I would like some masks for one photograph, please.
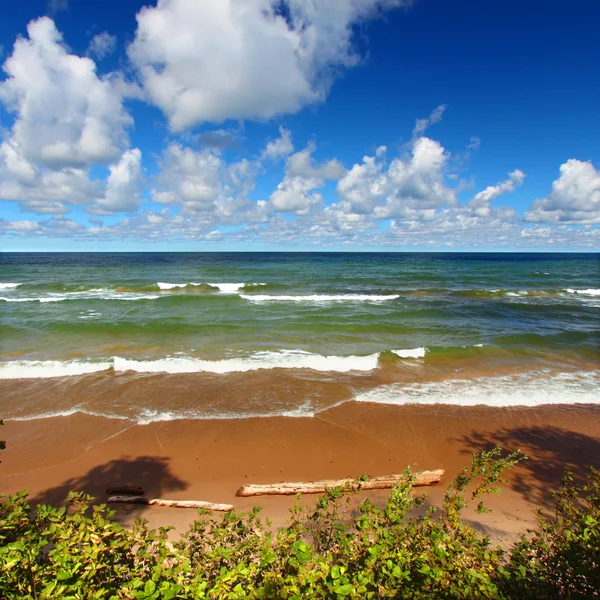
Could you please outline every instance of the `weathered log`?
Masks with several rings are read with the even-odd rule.
[[[108,503],[128,503],[152,505],[181,508],[203,508],[215,511],[228,511],[233,509],[232,505],[207,502],[203,501],[187,500],[169,500],[157,498],[149,498],[141,496],[112,496],[108,498]]]
[[[144,494],[144,491],[141,487],[137,486],[124,485],[122,486],[110,487],[106,489],[106,493],[110,495],[138,495],[140,496]]]
[[[328,488],[341,487],[348,485],[354,489],[370,490],[391,488],[396,483],[402,479],[402,474],[385,475],[369,478],[364,481],[350,478],[335,480],[325,480],[302,482],[283,482],[276,484],[268,484],[264,485],[248,484],[240,487],[235,496],[282,495],[293,495],[298,493],[307,494],[323,493]],[[422,471],[415,474],[414,486],[425,486],[437,484],[445,472],[442,468],[436,470]]]

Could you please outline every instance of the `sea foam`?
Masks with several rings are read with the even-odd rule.
[[[231,358],[219,360],[208,360],[186,357],[169,357],[164,359],[143,361],[114,357],[114,371],[132,371],[148,373],[154,372],[183,373],[208,372],[218,374],[253,371],[262,369],[289,368],[336,372],[363,371],[369,371],[375,369],[378,363],[379,353],[372,354],[367,356],[324,356],[299,350],[283,350],[275,352],[258,352],[247,357]]]
[[[112,366],[112,362],[102,362],[80,361],[74,360],[72,361],[13,361],[0,363],[0,379],[48,378],[70,376],[86,374],[103,371],[108,369]]]
[[[598,389],[600,382],[600,371],[551,374],[547,371],[536,371],[517,375],[475,378],[471,380],[455,379],[442,381],[405,384],[398,383],[382,386],[360,393],[354,397],[354,401],[383,404],[400,405],[417,404],[430,405],[441,404],[463,406],[483,405],[497,407],[520,406],[536,406],[548,404],[570,404],[581,403],[600,404]]]
[[[12,361],[0,363],[0,379],[49,378],[79,375],[113,369],[118,372],[131,371],[143,373],[160,373],[179,374],[204,372],[218,374],[274,369],[307,369],[323,372],[333,372],[370,371],[378,368],[380,353],[344,356],[332,355],[326,356],[297,349],[256,352],[249,355],[218,360],[209,360],[186,356],[168,356],[163,358],[148,360],[131,359],[117,356],[99,361]],[[394,354],[403,359],[413,359],[425,357],[427,348],[392,350]]]
[[[579,290],[571,289],[566,289],[565,291],[571,294],[574,294],[590,296],[600,296],[600,289],[595,289],[590,289]]]
[[[361,294],[338,294],[332,295],[323,294],[301,295],[250,295],[240,294],[241,298],[254,302],[300,302],[317,303],[340,302],[382,302],[396,299],[400,296],[395,294],[385,295]]]
[[[18,283],[14,283],[4,282],[5,283],[0,283],[0,290],[5,290],[14,289],[20,286],[22,284]]]

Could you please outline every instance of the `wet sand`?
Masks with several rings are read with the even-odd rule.
[[[293,497],[236,498],[235,492],[243,483],[260,483],[396,473],[415,462],[422,469],[445,468],[447,473],[440,485],[427,489],[434,504],[439,502],[447,483],[470,459],[471,453],[498,444],[507,450],[520,449],[530,457],[510,473],[501,496],[488,499],[493,513],[481,516],[468,509],[464,518],[482,528],[496,541],[506,544],[535,523],[534,508],[547,506],[548,495],[556,489],[566,467],[582,478],[590,466],[600,467],[600,405],[560,405],[525,408],[458,407],[454,406],[395,406],[348,402],[309,418],[257,418],[222,420],[178,420],[132,426],[132,422],[80,414],[27,421],[6,421],[0,435],[8,444],[0,465],[0,492],[5,494],[28,488],[32,503],[60,503],[70,490],[82,490],[105,502],[107,487],[125,484],[141,485],[149,496],[176,499],[194,499],[233,504],[237,510],[246,511],[258,503],[277,526],[285,524]],[[115,505],[118,520],[128,526],[140,515],[149,520],[152,526],[173,525],[182,532],[195,515],[195,510]],[[381,501],[387,492],[371,492],[368,497]],[[303,502],[312,502],[315,498],[306,496]]]

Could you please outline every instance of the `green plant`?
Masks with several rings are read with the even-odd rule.
[[[565,476],[560,489],[554,496],[555,513],[550,520],[538,512],[538,529],[529,532],[513,549],[510,566],[510,579],[512,592],[524,598],[552,599],[557,598],[600,598],[600,474],[592,468],[584,484],[578,485],[569,471]]]
[[[169,528],[150,530],[146,521],[139,519],[131,531],[114,522],[106,505],[90,506],[91,498],[83,494],[70,494],[68,507],[39,506],[32,510],[23,492],[0,502],[0,599],[104,599],[108,600],[193,599],[371,599],[392,598],[430,599],[594,597],[598,590],[599,506],[599,475],[593,472],[584,487],[578,487],[567,477],[558,496],[556,520],[540,520],[540,526],[507,554],[492,546],[486,537],[461,520],[461,513],[468,501],[480,501],[481,495],[498,491],[503,471],[525,457],[517,454],[503,456],[499,448],[474,455],[472,462],[447,488],[441,507],[427,506],[427,496],[414,494],[412,470],[407,469],[382,508],[366,500],[357,504],[361,485],[330,489],[310,508],[294,505],[288,526],[276,532],[260,518],[259,507],[246,514],[231,511],[219,518],[203,510],[190,528],[174,545],[168,541]]]

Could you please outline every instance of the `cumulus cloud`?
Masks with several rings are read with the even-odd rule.
[[[325,186],[326,180],[336,180],[344,175],[345,170],[339,161],[333,159],[320,164],[315,161],[312,155],[317,147],[311,142],[306,148],[289,156],[286,162],[285,174],[284,178],[270,197],[270,205],[274,210],[302,215],[308,213],[312,207],[318,205],[322,200],[322,194],[313,190]]]
[[[125,142],[125,128],[132,120],[123,107],[121,98],[108,78],[98,77],[94,60],[69,53],[63,44],[61,35],[50,18],[44,17],[28,23],[28,38],[19,38],[15,43],[12,55],[6,60],[3,67],[9,78],[0,83],[0,99],[16,117],[10,133],[11,143],[25,160],[51,168],[78,167],[92,163],[105,164],[117,159]]]
[[[111,214],[117,212],[130,212],[136,210],[140,204],[141,184],[141,165],[142,155],[139,149],[135,148],[125,152],[118,163],[109,166],[110,173],[106,181],[104,194],[89,210],[98,214]]]
[[[262,159],[266,158],[272,160],[276,160],[284,157],[290,154],[295,150],[291,138],[291,132],[280,126],[279,131],[280,136],[274,140],[268,142],[262,154]]]
[[[84,204],[94,201],[101,196],[101,182],[90,180],[88,170],[75,167],[68,167],[58,170],[52,170],[35,166],[28,162],[22,155],[18,146],[13,139],[7,139],[0,146],[0,199],[18,201],[23,210],[44,214],[56,214],[69,212],[66,204]]]
[[[182,214],[193,217],[200,223],[214,223],[218,221],[225,223],[237,223],[243,218],[252,219],[251,215],[253,203],[247,197],[254,187],[254,180],[259,166],[257,162],[244,159],[228,164],[217,149],[209,149],[198,151],[174,142],[164,150],[159,163],[160,169],[151,192],[154,201],[180,210]]]
[[[575,159],[570,159],[560,166],[560,177],[553,182],[551,191],[547,198],[535,200],[530,209],[525,214],[525,220],[533,222],[587,224],[600,223],[600,173],[591,162],[586,162]]]
[[[337,190],[342,201],[341,206],[346,213],[370,214],[377,219],[408,217],[413,218],[415,211],[431,211],[438,207],[455,205],[457,201],[455,192],[444,183],[445,170],[449,155],[439,142],[423,136],[416,139],[412,144],[411,151],[407,157],[395,157],[388,165],[382,159],[384,152],[380,152],[374,157],[364,157],[362,164],[355,164],[350,170],[338,183]]]
[[[353,66],[359,58],[352,44],[353,25],[388,9],[408,3],[404,0],[290,0],[286,4],[273,0],[223,0],[219,2],[192,0],[160,0],[156,6],[143,8],[137,15],[138,24],[134,40],[127,51],[139,74],[149,99],[164,111],[172,131],[181,131],[204,121],[221,122],[227,119],[268,119],[281,114],[298,112],[303,106],[324,100],[334,75],[340,68]]]
[[[101,32],[101,33],[94,35],[89,44],[87,54],[94,57],[100,60],[110,55],[115,51],[117,42],[117,37],[106,32]]]

